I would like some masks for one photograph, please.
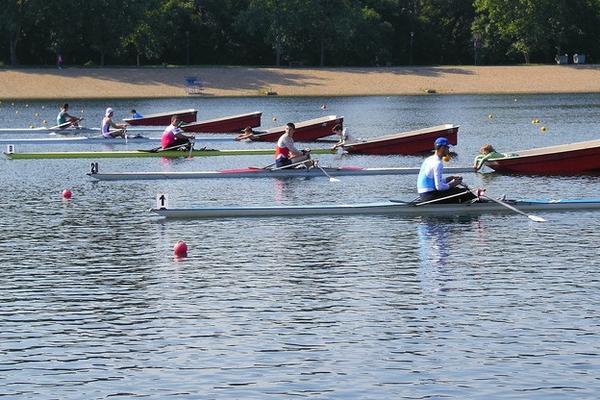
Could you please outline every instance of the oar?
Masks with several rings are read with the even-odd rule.
[[[188,158],[192,158],[194,147],[195,141],[195,137],[191,137],[189,138],[189,142],[190,146],[189,147]]]
[[[323,169],[320,165],[316,164],[316,167],[320,169],[329,179],[330,182],[340,182],[340,180],[332,177]]]
[[[171,150],[176,150],[186,145],[187,144],[177,144],[179,145],[172,146],[164,149],[160,146],[147,150],[139,150],[137,151],[145,152],[154,153],[166,151]]]
[[[497,203],[519,214],[526,216],[531,220],[537,222],[545,222],[547,221],[543,218],[535,215],[528,214],[503,201],[484,195],[479,195],[482,197]]]
[[[276,164],[277,163],[272,163],[268,165],[263,167],[260,167],[261,169],[268,170],[275,166]]]
[[[517,213],[527,217],[531,220],[537,222],[545,222],[547,221],[543,218],[535,215],[528,214],[505,202],[498,199],[493,198],[481,193],[480,192],[479,197],[492,201],[505,207]],[[473,191],[465,185],[461,184],[463,186],[467,189]]]
[[[69,121],[68,121],[62,124],[56,125],[49,128],[47,128],[51,130],[56,129],[63,129],[67,128],[71,126],[75,123],[77,123],[83,120],[85,118],[80,118],[73,122]]]

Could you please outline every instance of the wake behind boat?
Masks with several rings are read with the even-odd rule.
[[[134,172],[112,173],[99,173],[96,168],[86,175],[95,179],[105,181],[128,180],[150,180],[173,179],[217,179],[240,178],[306,178],[340,176],[362,176],[385,175],[396,175],[419,174],[419,168],[372,168],[350,167],[340,167],[334,168],[330,167],[314,168],[299,168],[271,169],[256,167],[250,167],[246,168],[230,169],[212,171],[156,172]],[[474,172],[473,167],[448,167],[443,170],[449,174],[457,173]]]
[[[328,205],[232,207],[210,207],[188,208],[154,208],[149,211],[164,217],[173,219],[218,218],[298,216],[319,216],[375,214],[409,216],[445,216],[468,215],[488,213],[501,213],[512,212],[508,208],[496,202],[483,200],[472,203],[452,204],[430,204],[420,205],[410,202],[390,200],[381,202],[358,204]],[[553,212],[583,210],[600,210],[600,199],[579,199],[577,200],[503,200],[507,204],[525,211],[549,211]]]

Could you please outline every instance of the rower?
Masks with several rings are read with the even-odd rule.
[[[114,113],[113,109],[109,107],[105,111],[105,115],[102,121],[101,128],[101,133],[104,138],[113,138],[120,137],[125,138],[125,132],[126,124],[116,124],[112,119]],[[115,129],[117,130],[111,130],[111,128]]]
[[[190,149],[192,144],[190,140],[194,138],[181,133],[184,131],[180,128],[183,124],[183,120],[182,122],[176,114],[171,117],[171,123],[164,131],[161,138],[161,143],[162,149],[174,148],[179,147],[183,147],[186,149]]]
[[[71,115],[68,113],[69,105],[70,104],[66,103],[61,107],[59,114],[57,116],[57,124],[62,129],[66,128],[70,126],[79,127],[78,122],[80,119]],[[70,123],[68,126],[64,124]]]
[[[337,124],[332,128],[332,133],[339,136],[339,142],[335,144],[332,148],[334,150],[345,145],[346,143],[355,141],[354,140],[354,139],[349,133],[347,128],[342,127],[342,124]]]
[[[251,127],[249,126],[247,126],[243,131],[242,133],[235,137],[235,140],[238,141],[246,139],[251,139],[254,137],[254,133]]]
[[[473,168],[477,171],[481,169],[489,159],[503,158],[507,155],[497,152],[491,144],[486,144],[480,148],[480,154],[475,157],[473,165]]]
[[[310,150],[306,149],[304,150],[300,150],[296,148],[293,140],[293,136],[295,131],[295,125],[291,122],[286,124],[285,133],[278,139],[275,151],[275,163],[277,168],[283,168],[293,164],[295,165],[305,160],[309,160],[309,154]]]
[[[469,189],[457,187],[462,183],[462,177],[458,176],[450,176],[444,179],[443,176],[443,165],[442,158],[449,156],[449,142],[447,138],[443,137],[438,137],[434,143],[435,153],[431,156],[425,159],[420,169],[417,182],[417,186],[420,202],[445,203],[460,203],[469,201],[477,198]]]
[[[132,120],[133,119],[136,119],[143,118],[143,116],[134,109],[133,109],[130,111]]]

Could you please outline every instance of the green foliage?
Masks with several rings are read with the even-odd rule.
[[[202,0],[52,0],[4,0],[0,13],[0,62],[5,64],[54,65],[59,53],[68,65],[82,65],[89,60],[95,65],[116,64],[209,64],[334,66],[343,65],[354,66],[428,64],[473,64],[475,51],[482,63],[552,62],[556,54],[584,53],[592,60],[600,49],[600,0]]]

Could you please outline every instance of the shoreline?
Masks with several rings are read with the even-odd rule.
[[[247,97],[266,96],[269,91],[279,96],[320,96],[327,97],[350,96],[374,96],[447,94],[521,94],[600,93],[600,65],[583,65],[468,66],[341,68],[320,68],[304,67],[290,68],[225,66],[213,67],[140,67],[81,68],[77,67],[62,69],[48,68],[0,69],[0,100],[100,99],[117,98],[183,98],[192,96],[187,93],[185,85],[187,77],[196,77],[202,82],[199,97]]]

